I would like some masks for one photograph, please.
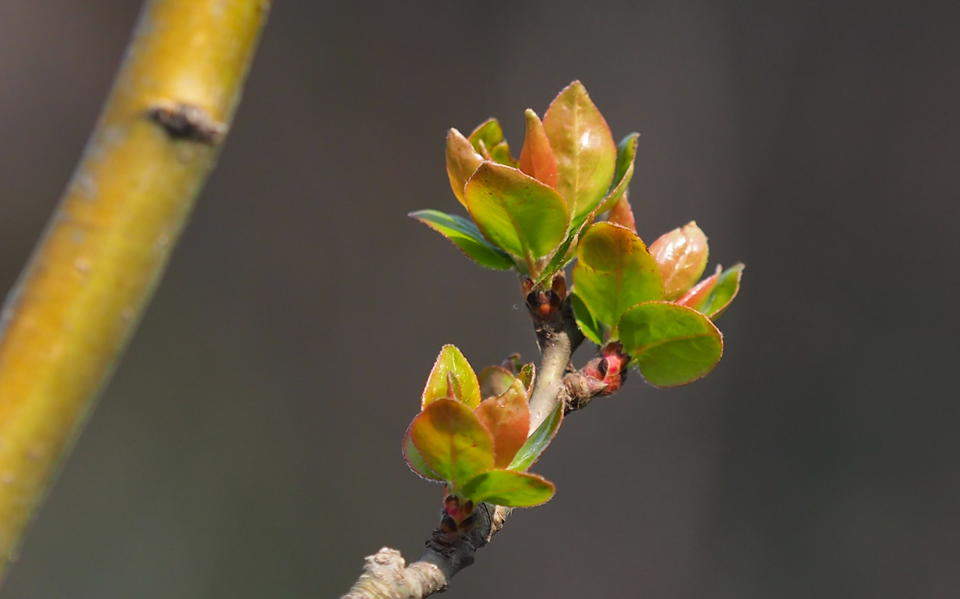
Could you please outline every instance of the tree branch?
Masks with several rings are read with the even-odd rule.
[[[0,320],[0,577],[14,558],[25,527],[127,341],[160,276],[198,192],[212,167],[236,106],[269,6],[269,0],[152,0],[146,4],[110,96],[84,154],[39,246],[5,305]]]
[[[456,573],[473,563],[476,551],[488,543],[502,527],[512,509],[482,503],[475,511],[476,519],[472,529],[465,535],[444,532],[441,528],[435,529],[426,544],[426,550],[419,560],[407,566],[398,550],[385,547],[365,559],[365,566],[358,580],[341,599],[422,599],[445,588]],[[531,414],[531,430],[535,430],[545,417],[562,402],[567,412],[585,407],[593,397],[608,394],[607,384],[593,376],[590,370],[572,372],[568,367],[573,353],[584,339],[577,327],[563,285],[555,284],[553,290],[546,292],[528,292],[527,301],[541,350],[541,360],[533,393],[530,400]]]

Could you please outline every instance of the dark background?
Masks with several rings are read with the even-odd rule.
[[[559,484],[555,501],[512,518],[504,534],[453,582],[450,598],[603,597],[685,598],[956,597],[960,592],[960,490],[957,392],[960,116],[960,12],[955,3],[797,2],[552,2],[276,2],[233,133],[142,326],[32,529],[2,598],[334,597],[348,588],[367,553],[388,544],[415,558],[435,519],[440,494],[405,470],[398,445],[439,346],[454,341],[479,368],[517,349],[532,357],[535,348],[513,277],[473,267],[436,235],[403,216],[416,208],[458,209],[443,172],[442,143],[448,125],[468,129],[488,115],[498,115],[518,148],[524,107],[543,110],[556,91],[573,78],[583,79],[619,138],[633,129],[642,132],[632,194],[645,240],[695,217],[711,238],[714,262],[746,261],[745,290],[722,322],[728,353],[710,378],[679,390],[654,391],[635,376],[620,395],[576,415],[538,469]],[[0,15],[0,289],[11,287],[69,175],[97,114],[138,11],[133,0],[2,0]]]

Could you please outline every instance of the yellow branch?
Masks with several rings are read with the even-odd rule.
[[[269,0],[151,0],[146,4],[110,96],[93,135],[38,248],[5,305],[0,322],[0,578],[17,550],[24,528],[94,402],[149,299],[196,196],[213,165],[221,141],[231,119],[269,6]]]

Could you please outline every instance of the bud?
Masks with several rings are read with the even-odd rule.
[[[580,372],[587,377],[587,383],[595,385],[594,394],[599,395],[609,395],[619,390],[625,380],[627,372],[626,367],[630,360],[630,356],[624,353],[622,344],[618,341],[607,343],[600,351],[600,356],[590,361]]]
[[[689,289],[702,275],[708,260],[708,247],[707,238],[693,220],[686,225],[664,234],[649,247],[649,252],[658,264],[664,287],[666,299],[673,300]]]

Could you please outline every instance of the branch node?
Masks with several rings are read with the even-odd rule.
[[[212,118],[206,110],[193,104],[163,100],[155,103],[148,109],[147,114],[150,120],[162,127],[172,139],[191,141],[206,145],[215,146],[224,138],[227,128],[225,124]]]

